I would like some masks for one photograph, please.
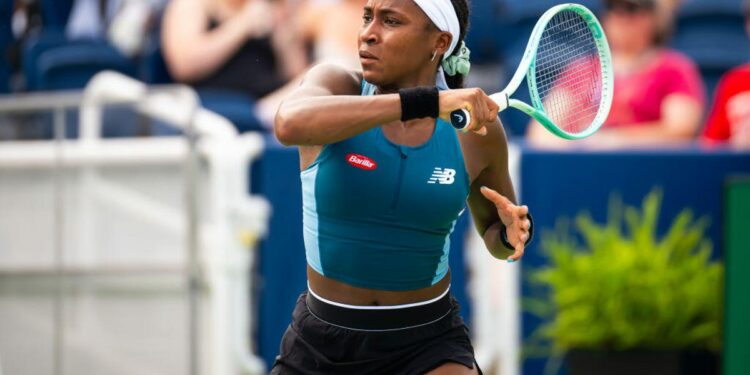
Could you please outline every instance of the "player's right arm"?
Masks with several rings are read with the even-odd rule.
[[[276,136],[280,142],[286,145],[295,145],[308,146],[330,144],[349,138],[374,127],[378,124],[399,120],[401,113],[399,94],[360,96],[360,87],[361,77],[359,73],[346,70],[334,65],[325,64],[316,66],[308,72],[300,85],[280,104],[275,118],[274,127]]]
[[[334,143],[354,136],[378,125],[400,120],[401,116],[401,101],[398,93],[360,96],[362,73],[349,71],[335,65],[325,64],[314,67],[307,73],[300,86],[291,93],[280,105],[275,118],[274,128],[277,139],[284,145],[316,146]],[[468,129],[481,134],[486,133],[484,126],[495,121],[497,114],[496,104],[480,89],[441,90],[439,101],[440,112],[447,114],[454,110],[468,106],[477,110]]]

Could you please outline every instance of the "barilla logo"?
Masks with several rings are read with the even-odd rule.
[[[350,154],[346,155],[346,159],[348,163],[355,167],[366,170],[373,170],[377,167],[377,163],[371,159],[363,155],[350,153]]]

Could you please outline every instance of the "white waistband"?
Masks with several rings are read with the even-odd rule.
[[[325,303],[336,306],[349,309],[370,310],[383,310],[400,309],[413,307],[425,305],[432,303],[439,300],[445,296],[449,292],[450,288],[450,283],[445,291],[438,296],[430,300],[406,304],[395,305],[379,306],[353,305],[345,304],[333,301],[328,300],[317,295],[310,287],[309,282],[308,283],[308,289],[309,293],[317,299]]]

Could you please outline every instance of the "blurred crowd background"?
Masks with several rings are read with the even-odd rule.
[[[182,82],[196,89],[202,106],[227,118],[240,132],[261,134],[265,140],[262,153],[252,164],[249,181],[231,168],[233,188],[263,197],[273,211],[257,253],[244,251],[256,239],[246,233],[235,246],[240,255],[258,254],[255,269],[244,276],[230,269],[234,281],[252,282],[251,335],[266,366],[271,365],[297,296],[305,285],[297,150],[274,143],[272,120],[278,104],[314,63],[329,62],[358,70],[357,37],[366,0],[0,0],[0,152],[0,256],[0,345],[4,368],[67,368],[66,373],[143,373],[187,373],[188,346],[186,299],[177,294],[124,295],[124,302],[83,282],[63,299],[65,284],[51,276],[55,294],[14,290],[14,259],[42,265],[30,279],[75,266],[141,264],[167,254],[181,260],[186,247],[180,223],[186,211],[182,193],[187,184],[177,163],[153,167],[159,154],[143,153],[148,162],[120,165],[103,163],[80,142],[12,142],[53,138],[53,117],[65,111],[64,137],[80,140],[78,105],[62,105],[52,99],[76,98],[92,77],[105,69],[122,73],[151,86]],[[750,0],[579,0],[599,16],[611,47],[615,74],[614,102],[607,122],[594,136],[574,143],[554,138],[516,109],[499,114],[511,140],[510,167],[519,196],[532,208],[539,235],[518,265],[488,261],[481,243],[472,243],[470,222],[464,214],[453,232],[451,258],[453,288],[469,327],[481,327],[472,338],[486,373],[541,374],[546,365],[539,360],[524,358],[522,373],[515,370],[521,339],[527,343],[543,320],[518,302],[533,294],[519,278],[550,262],[542,256],[550,242],[544,233],[557,228],[558,218],[574,218],[583,211],[609,226],[599,229],[612,255],[582,276],[601,277],[607,283],[588,278],[572,289],[612,298],[579,304],[598,312],[603,304],[618,312],[630,301],[655,303],[633,305],[631,322],[586,318],[569,332],[579,337],[598,338],[592,328],[620,329],[628,340],[638,331],[648,340],[633,344],[645,347],[669,335],[653,329],[681,321],[720,341],[720,307],[729,311],[726,328],[725,374],[747,374],[747,267],[750,191],[750,169]],[[492,92],[501,90],[515,71],[538,16],[561,0],[473,0],[468,38],[472,67],[466,84]],[[127,108],[107,108],[102,114],[102,138],[139,137],[123,149],[111,146],[123,139],[97,143],[132,159],[143,149],[162,148],[157,141],[179,140],[179,130]],[[692,258],[696,275],[714,275],[711,284],[692,274],[667,286],[642,287],[643,269],[616,268],[639,253],[654,279],[668,280],[686,268],[654,261],[653,253],[671,249],[670,241],[704,245],[704,240],[716,244]],[[235,239],[237,208],[252,209],[224,201],[224,193],[206,202],[225,205],[226,212],[202,216],[232,240],[205,245],[206,254],[221,254]],[[704,272],[707,254],[727,265],[726,304],[717,301],[721,275]],[[241,323],[220,316],[210,321],[236,335],[240,355],[251,349]],[[642,220],[628,207],[626,220],[616,216],[615,196],[628,206],[644,202]],[[711,310],[711,331],[692,320],[697,305]],[[610,293],[612,268],[621,269],[625,292]],[[626,223],[644,224],[631,238],[610,229]],[[246,316],[248,294],[239,288],[237,305],[236,316]],[[93,160],[79,165],[60,150],[68,147]],[[230,361],[239,362],[225,346],[206,344]],[[31,102],[44,110],[16,111],[8,106]],[[53,261],[53,251],[73,253],[72,262]],[[130,365],[166,369],[159,372],[133,371]],[[27,361],[40,352],[48,353],[45,360]],[[517,90],[518,99],[529,101],[528,92]],[[490,361],[497,348],[500,365]],[[91,184],[94,173],[101,184]]]
[[[204,106],[227,117],[241,131],[271,132],[274,111],[282,98],[312,64],[329,61],[354,69],[359,67],[356,41],[364,0],[0,0],[0,93],[18,93],[82,88],[95,73],[107,69],[121,72],[150,84],[185,83],[196,88]],[[615,73],[615,98],[610,116],[602,131],[585,142],[569,143],[552,138],[541,127],[531,126],[523,115],[510,110],[500,115],[507,131],[515,139],[526,137],[535,144],[553,147],[594,147],[598,148],[698,142],[702,144],[728,144],[750,148],[750,64],[750,3],[739,0],[586,0],[581,2],[596,12],[604,26],[612,50]],[[473,67],[467,84],[491,91],[500,89],[514,71],[533,26],[540,14],[556,2],[549,0],[473,0],[469,40]],[[0,122],[0,139],[46,138],[51,134],[42,123],[31,127],[27,116]],[[147,125],[135,128],[125,122],[109,124],[105,136],[166,134],[171,131]]]

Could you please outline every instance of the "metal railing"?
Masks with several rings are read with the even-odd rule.
[[[234,127],[226,119],[200,107],[195,92],[186,86],[151,87],[114,72],[103,72],[93,78],[82,93],[74,92],[0,97],[0,115],[53,111],[53,140],[0,142],[0,171],[52,170],[54,183],[54,229],[50,240],[54,253],[52,265],[0,264],[0,275],[24,274],[54,276],[58,284],[54,305],[54,374],[64,372],[65,318],[64,279],[73,274],[125,274],[169,270],[187,273],[189,293],[189,372],[194,375],[203,372],[213,374],[264,373],[264,364],[255,354],[250,334],[255,312],[249,311],[250,277],[254,259],[252,251],[258,238],[264,235],[270,208],[264,199],[248,195],[248,165],[263,150],[263,138],[255,134],[238,135]],[[92,214],[95,202],[106,204],[120,213],[173,233],[182,233],[184,245],[184,264],[174,263],[170,266],[145,264],[125,266],[102,266],[96,255],[101,252],[92,239],[92,229],[96,227]],[[183,191],[184,212],[128,187],[110,180],[98,170],[104,167],[151,165],[181,166],[184,172]],[[181,130],[185,136],[103,139],[101,135],[103,107],[114,104],[131,104],[138,113],[167,123]],[[79,219],[78,258],[70,260],[65,253],[65,219],[73,209]],[[80,107],[80,138],[66,139],[65,129],[66,111]],[[74,169],[77,184],[88,194],[71,207],[65,187]],[[209,308],[209,337],[201,336],[203,322],[202,299]],[[201,358],[208,358],[207,363],[200,363]]]

